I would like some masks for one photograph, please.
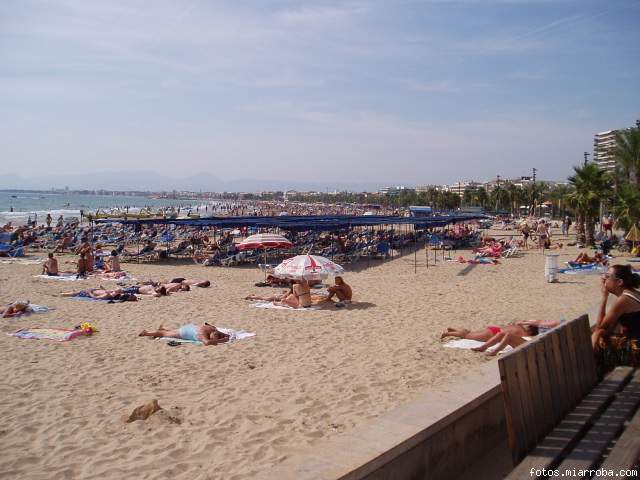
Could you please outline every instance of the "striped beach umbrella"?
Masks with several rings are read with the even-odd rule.
[[[238,250],[268,249],[283,248],[291,248],[293,245],[288,239],[280,235],[268,233],[263,234],[258,234],[252,235],[243,240],[238,246]]]
[[[343,267],[324,257],[315,255],[299,255],[285,260],[274,269],[274,275],[281,278],[315,280],[321,280],[331,276],[341,276],[344,272]]]

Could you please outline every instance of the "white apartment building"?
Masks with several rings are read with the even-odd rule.
[[[616,162],[612,155],[612,151],[616,146],[616,134],[623,132],[631,129],[620,129],[616,130],[611,130],[595,134],[594,139],[593,161],[602,169],[606,171],[610,171],[615,170]],[[636,123],[636,128],[640,128],[640,119]]]
[[[615,137],[619,130],[609,130],[609,131],[597,133],[594,137],[593,161],[602,169],[606,171],[611,171],[615,170],[616,162],[611,153],[612,149],[616,147],[616,141]]]

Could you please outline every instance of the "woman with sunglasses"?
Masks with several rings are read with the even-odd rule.
[[[640,276],[634,273],[630,265],[614,265],[609,268],[607,273],[602,276],[602,300],[597,323],[592,335],[592,343],[595,350],[603,356],[603,360],[606,366],[611,366],[630,363],[637,364],[640,359],[640,290]],[[618,297],[611,309],[607,312],[607,302],[610,293]]]

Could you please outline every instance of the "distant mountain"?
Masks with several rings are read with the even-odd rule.
[[[12,174],[0,175],[0,189],[19,189],[48,190],[52,188],[60,188],[96,190],[100,189],[122,191],[177,191],[244,192],[271,191],[285,189],[323,191],[327,190],[374,191],[386,185],[380,183],[366,182],[298,182],[274,180],[243,179],[226,181],[207,173],[198,173],[184,178],[174,177],[167,171],[167,176],[152,171],[136,171],[132,172],[105,172],[92,174],[62,175],[24,177]]]

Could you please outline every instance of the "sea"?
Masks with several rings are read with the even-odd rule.
[[[129,196],[93,195],[57,192],[1,191],[0,196],[0,227],[10,221],[14,225],[24,225],[30,219],[44,225],[47,214],[51,214],[54,225],[61,214],[65,219],[79,218],[81,209],[85,213],[92,213],[99,209],[108,211],[115,208],[123,209],[127,207],[131,213],[137,212],[142,208],[148,207],[154,210],[169,207],[180,208],[185,215],[190,211],[202,213],[205,208],[210,209],[208,203],[201,200],[190,200],[162,199],[139,196]]]

